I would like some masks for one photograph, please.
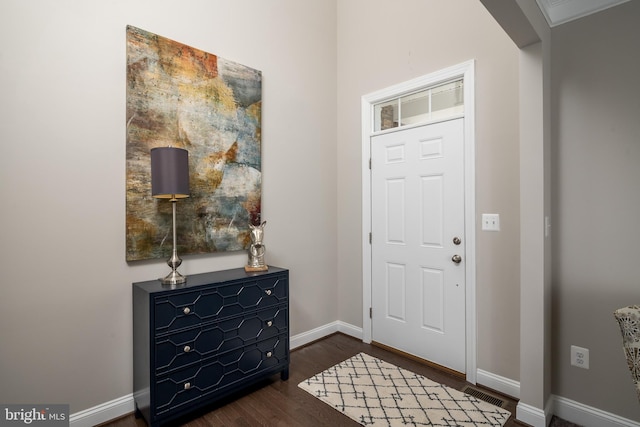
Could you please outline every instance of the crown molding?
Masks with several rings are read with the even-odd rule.
[[[583,17],[629,1],[630,0],[536,0],[546,19],[550,27],[554,27],[561,24],[578,19]]]

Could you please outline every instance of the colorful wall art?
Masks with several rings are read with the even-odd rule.
[[[180,255],[243,250],[250,245],[249,224],[261,224],[261,101],[262,75],[259,71],[128,25],[126,32],[127,53],[126,136],[126,261],[156,258],[169,258],[172,247],[172,209],[170,201],[152,198],[150,180],[150,150],[155,147],[172,146],[189,150],[190,198],[177,201],[177,247]]]

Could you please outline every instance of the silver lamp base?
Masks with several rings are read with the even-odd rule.
[[[174,270],[172,272],[162,279],[160,279],[161,283],[164,285],[174,285],[172,286],[178,285],[185,284],[187,280],[187,278],[179,273],[178,271]]]
[[[181,265],[182,261],[177,254],[177,250],[174,246],[171,258],[167,260],[167,263],[172,270],[167,276],[160,280],[163,285],[173,285],[171,286],[180,285],[186,283],[187,277],[180,274],[176,269]]]
[[[174,286],[179,285],[186,283],[186,276],[181,275],[176,269],[181,265],[182,261],[177,253],[176,238],[176,204],[177,200],[174,198],[170,201],[172,202],[173,228],[173,246],[172,255],[167,261],[167,263],[172,270],[172,272],[164,278],[160,280],[163,285],[170,285]]]

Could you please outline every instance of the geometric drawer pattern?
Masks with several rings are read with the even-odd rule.
[[[276,307],[258,312],[240,316],[223,321],[156,338],[155,366],[158,373],[196,362],[213,354],[221,354],[228,351],[243,347],[254,342],[282,334],[287,332],[287,308]]]
[[[237,349],[222,356],[194,366],[190,368],[180,370],[158,379],[156,391],[157,395],[156,402],[159,414],[172,409],[178,408],[182,405],[206,398],[211,392],[219,392],[225,389],[245,380],[262,369],[270,367],[282,362],[287,357],[284,343],[276,337],[244,348]]]
[[[270,266],[267,272],[245,273],[244,268],[194,275],[190,275],[186,285],[173,289],[161,285],[158,280],[136,283],[133,287],[134,319],[134,397],[137,416],[143,416],[152,427],[174,420],[278,372],[284,381],[288,378],[289,360],[289,303],[288,270]]]
[[[176,330],[213,319],[218,319],[240,314],[249,310],[276,305],[286,301],[285,284],[279,278],[264,278],[253,280],[249,282],[233,284],[219,288],[205,289],[198,292],[177,292],[155,300],[155,317],[156,333],[161,333]]]

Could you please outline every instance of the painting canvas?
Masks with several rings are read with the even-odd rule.
[[[126,137],[126,261],[169,257],[172,249],[172,208],[170,202],[151,197],[150,152],[151,148],[168,146],[186,149],[189,153],[190,183],[190,197],[177,202],[177,246],[179,255],[245,250],[250,244],[249,225],[261,223],[261,97],[262,77],[260,71],[128,25],[126,33],[127,52]]]

